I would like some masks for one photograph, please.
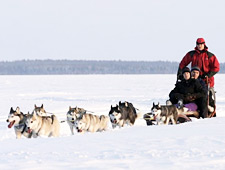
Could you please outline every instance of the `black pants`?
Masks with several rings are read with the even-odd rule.
[[[200,117],[205,118],[209,117],[208,116],[208,111],[207,100],[207,96],[203,97],[202,97],[196,100],[195,101],[196,105],[197,104],[200,116]]]

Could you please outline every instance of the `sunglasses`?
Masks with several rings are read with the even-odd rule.
[[[204,44],[206,43],[204,42],[202,43],[196,43],[197,45]]]

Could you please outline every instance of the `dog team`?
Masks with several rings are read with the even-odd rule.
[[[117,127],[121,128],[125,125],[134,125],[136,119],[140,117],[141,113],[137,113],[138,108],[137,110],[132,103],[126,101],[124,102],[119,102],[115,107],[111,106],[108,116],[104,115],[95,115],[88,113],[85,109],[76,107],[74,108],[70,107],[66,115],[66,121],[70,128],[72,136],[75,130],[79,133],[92,132],[97,132],[106,131],[110,121],[113,129]],[[15,111],[11,106],[7,121],[9,123],[8,128],[14,127],[16,138],[20,139],[22,135],[28,138],[35,138],[39,136],[56,137],[60,136],[60,123],[66,122],[64,121],[60,122],[54,114],[48,115],[44,108],[42,103],[41,107],[34,106],[34,110],[30,113],[25,114],[21,112],[18,106]],[[184,114],[186,111],[184,107],[180,108],[173,105],[160,106],[160,104],[155,105],[153,102],[153,106],[150,113],[145,114],[143,118],[147,121],[147,125],[150,120],[155,120],[158,125],[165,124],[169,124],[169,121],[176,125],[178,117],[183,117],[189,119]]]

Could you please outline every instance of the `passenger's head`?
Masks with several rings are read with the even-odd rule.
[[[186,80],[190,79],[191,75],[191,72],[189,68],[188,67],[184,67],[182,70],[182,73],[185,80]]]
[[[195,78],[193,79],[198,79],[198,78],[200,74],[200,68],[197,66],[195,66],[191,68],[191,77]]]
[[[205,40],[202,38],[198,38],[196,42],[197,49],[200,51],[204,50],[205,46]]]

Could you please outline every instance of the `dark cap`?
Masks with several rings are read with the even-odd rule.
[[[187,72],[191,73],[190,69],[188,67],[184,67],[182,70],[182,74],[185,74],[183,73]]]
[[[194,66],[191,68],[191,72],[195,70],[200,72],[200,68],[198,66]]]

